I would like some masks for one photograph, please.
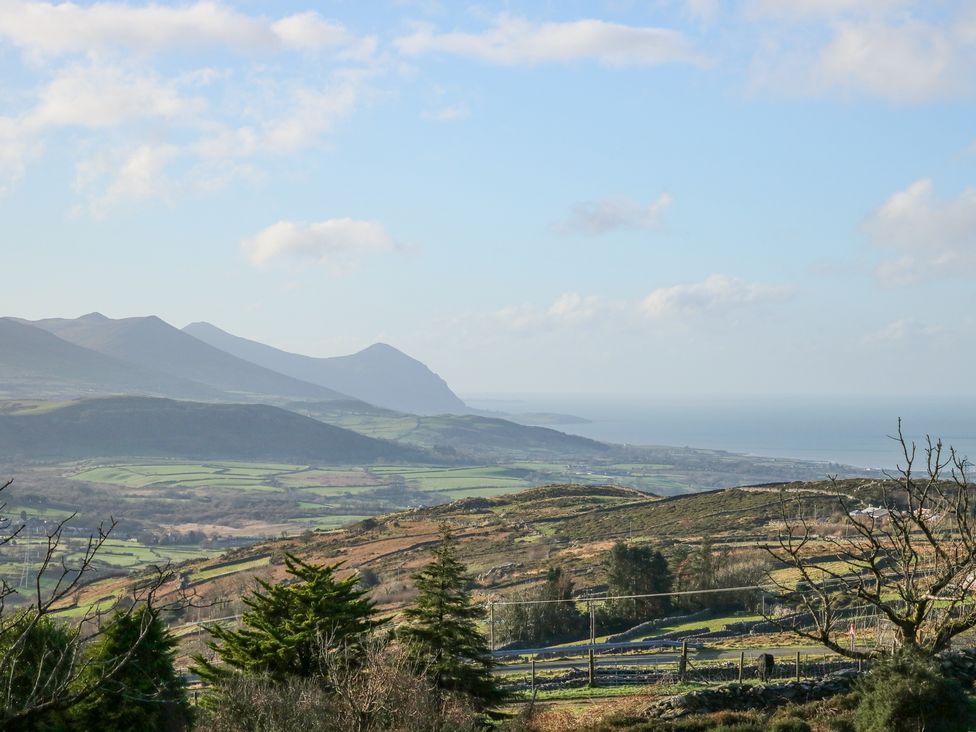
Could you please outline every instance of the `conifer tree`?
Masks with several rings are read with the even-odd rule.
[[[114,665],[132,649],[132,654],[126,663],[100,684],[96,692],[82,701],[71,713],[83,729],[97,729],[106,732],[144,731],[184,729],[188,727],[190,710],[183,682],[176,671],[174,663],[177,642],[154,610],[147,606],[131,613],[118,613],[91,651],[89,670],[96,676]]]
[[[340,565],[318,565],[307,563],[291,555],[285,556],[287,570],[296,580],[276,585],[258,579],[260,589],[242,601],[250,608],[242,616],[243,628],[231,629],[215,626],[209,629],[215,640],[208,645],[219,658],[220,664],[196,656],[194,670],[209,681],[216,682],[234,670],[268,675],[279,680],[289,676],[306,678],[318,675],[323,671],[327,648],[344,648],[341,658],[349,662],[356,660],[356,650],[369,632],[380,623],[374,619],[374,604],[360,586],[357,574],[339,581],[335,574]]]
[[[433,553],[433,560],[412,578],[419,593],[413,604],[402,612],[405,622],[398,630],[398,634],[419,666],[426,669],[438,689],[466,693],[482,704],[489,704],[502,698],[491,671],[493,665],[486,637],[478,628],[478,621],[484,617],[484,609],[473,603],[466,589],[470,581],[464,564],[459,561],[454,541],[450,534],[445,532],[441,542]]]

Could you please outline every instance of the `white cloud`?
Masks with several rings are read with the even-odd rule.
[[[749,282],[725,275],[715,274],[700,282],[675,285],[656,289],[640,300],[611,300],[595,295],[585,295],[572,291],[561,294],[548,307],[526,304],[508,306],[495,311],[488,319],[489,326],[515,332],[537,334],[584,327],[588,330],[609,330],[620,329],[633,333],[646,329],[648,320],[664,325],[671,323],[686,325],[688,317],[699,316],[720,319],[732,311],[784,300],[791,294],[790,288]]]
[[[655,200],[648,204],[642,204],[632,200],[623,198],[582,202],[574,205],[568,218],[554,227],[561,233],[574,234],[600,235],[618,229],[650,228],[658,225],[664,213],[670,206],[673,199],[669,193],[661,193]]]
[[[357,83],[345,82],[323,90],[305,87],[299,87],[292,92],[290,102],[285,112],[264,123],[261,137],[258,141],[258,146],[273,152],[290,153],[314,145],[326,134],[331,132],[337,122],[352,112],[360,98],[360,87]]]
[[[569,292],[561,295],[550,307],[547,312],[550,317],[565,321],[577,322],[591,319],[598,313],[602,305],[602,301],[597,296],[583,296],[575,292]]]
[[[57,73],[53,79],[39,91],[36,107],[24,117],[23,123],[28,129],[37,130],[45,128],[77,126],[92,128],[110,128],[136,119],[157,118],[175,121],[184,125],[193,120],[206,109],[206,102],[201,98],[183,96],[174,83],[161,81],[154,76],[135,73],[116,66],[96,65],[72,65]]]
[[[494,312],[489,319],[493,327],[501,326],[506,330],[526,332],[541,332],[557,328],[574,327],[593,321],[609,312],[622,309],[620,304],[608,302],[597,296],[585,296],[575,292],[567,292],[560,295],[547,307],[525,304],[504,307]]]
[[[123,203],[153,199],[164,199],[168,197],[170,185],[166,175],[167,168],[180,154],[179,148],[173,145],[153,145],[143,144],[114,160],[99,158],[83,161],[77,166],[75,188],[89,193],[89,209],[94,216],[103,217],[113,208]]]
[[[420,26],[413,34],[396,39],[395,45],[404,55],[413,56],[434,53],[441,53],[468,57],[495,64],[510,65],[570,62],[580,60],[592,60],[611,67],[657,65],[669,63],[687,63],[699,65],[706,63],[704,55],[698,52],[683,33],[666,28],[629,26],[592,19],[564,22],[535,23],[518,17],[503,15],[496,18],[492,27],[480,33],[453,32],[439,33],[430,25]]]
[[[399,247],[381,223],[347,218],[337,218],[309,224],[282,221],[268,227],[252,238],[242,242],[242,250],[253,265],[259,267],[284,260],[300,263],[313,263],[322,265],[339,274],[353,268],[363,257],[394,252]]]
[[[654,290],[639,303],[639,312],[646,317],[653,319],[665,319],[690,315],[724,312],[741,307],[781,300],[789,295],[789,288],[749,282],[722,274],[714,274],[700,282],[675,285]]]
[[[942,28],[925,23],[911,22],[896,25],[883,22],[838,24],[833,39],[822,51],[814,72],[814,83],[824,87],[854,93],[867,93],[893,101],[914,102],[964,91],[963,80],[958,76],[966,65],[958,57],[961,51],[952,37]]]
[[[918,103],[933,99],[969,95],[976,90],[976,9],[949,10],[947,17],[935,18],[925,13],[926,5],[906,0],[799,0],[792,2],[757,0],[746,6],[746,16],[757,22],[761,40],[752,64],[750,85],[756,89],[767,89],[793,96],[823,96],[840,94],[854,99],[873,97],[899,103]]]
[[[881,248],[893,250],[901,256],[884,262],[878,267],[878,275],[884,282],[895,285],[908,284],[937,277],[972,274],[976,269],[976,190],[967,187],[954,199],[940,201],[935,198],[932,179],[917,180],[907,188],[892,195],[865,223],[865,230],[873,242]]]
[[[0,37],[33,54],[56,55],[125,48],[140,53],[182,48],[223,46],[247,52],[293,49],[304,50],[340,47],[360,47],[361,41],[338,23],[323,19],[313,11],[284,17],[276,21],[246,15],[217,2],[201,2],[173,7],[153,3],[139,6],[116,2],[101,2],[85,6],[69,2],[57,3],[4,0],[0,5]]]

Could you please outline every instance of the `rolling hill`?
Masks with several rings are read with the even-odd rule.
[[[54,398],[122,394],[136,394],[207,400],[221,398],[221,392],[215,388],[120,360],[61,339],[47,331],[10,318],[0,318],[0,395],[7,397]]]
[[[287,404],[283,406],[331,424],[353,430],[372,437],[389,439],[442,453],[454,454],[476,460],[557,459],[572,461],[609,456],[616,447],[587,438],[544,427],[528,426],[503,419],[471,415],[415,416],[373,408],[358,409],[353,405],[326,403]]]
[[[230,334],[208,323],[198,322],[184,327],[184,332],[237,357],[300,380],[331,389],[378,406],[414,414],[462,414],[470,411],[461,399],[452,392],[444,380],[419,361],[386,344],[377,343],[357,353],[341,357],[317,358],[291,353]]]
[[[194,382],[225,393],[225,398],[248,401],[267,399],[304,399],[327,400],[347,398],[332,389],[301,381],[233,356],[169,325],[156,316],[110,319],[96,312],[76,319],[45,319],[28,323],[71,343],[142,368],[164,373],[174,378]]]
[[[217,459],[285,461],[316,464],[365,464],[390,461],[403,463],[431,461],[429,455],[420,449],[371,438],[272,406],[256,404],[210,404],[138,397],[116,397],[81,401],[50,409],[22,414],[0,414],[0,459],[68,459],[122,457],[176,457],[186,459]]]
[[[717,544],[752,552],[776,530],[782,517],[778,486],[735,488],[664,498],[617,486],[564,484],[543,486],[492,498],[471,498],[437,506],[394,513],[351,524],[342,530],[308,536],[281,538],[234,550],[219,559],[199,560],[180,569],[201,579],[194,589],[209,601],[231,600],[244,579],[254,576],[277,583],[285,579],[284,567],[268,562],[266,557],[290,552],[307,561],[326,563],[342,562],[342,572],[370,569],[381,583],[373,596],[383,610],[395,611],[411,598],[404,579],[430,559],[430,548],[438,543],[443,526],[450,526],[461,558],[476,579],[473,590],[481,598],[510,599],[523,589],[541,582],[550,567],[559,566],[571,576],[580,591],[598,592],[604,589],[601,567],[607,551],[616,541],[665,548],[681,544],[695,546],[706,539]],[[828,481],[789,484],[792,494],[808,510],[826,516],[836,505],[836,491],[872,499],[879,482],[872,480],[849,480],[836,485]],[[124,586],[128,579],[94,584],[84,592],[95,599]],[[208,571],[209,566],[220,567],[220,572]],[[863,505],[857,497],[852,504]]]

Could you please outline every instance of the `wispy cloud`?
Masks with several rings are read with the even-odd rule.
[[[584,234],[593,236],[607,233],[619,229],[628,229],[651,228],[659,225],[663,215],[671,205],[673,200],[669,193],[661,193],[654,201],[644,204],[625,198],[606,199],[582,202],[574,205],[567,219],[555,225],[556,232],[567,234]]]
[[[426,119],[437,122],[453,122],[465,119],[469,116],[470,112],[468,105],[462,103],[452,105],[444,106],[428,112],[424,112],[422,116]]]
[[[897,103],[919,103],[939,98],[967,95],[976,93],[976,14],[971,7],[947,12],[948,17],[936,19],[924,15],[925,5],[907,0],[800,0],[786,3],[773,0],[757,0],[746,5],[746,16],[754,20],[762,41],[751,66],[751,85],[754,89],[796,96],[843,96],[858,99],[873,97]]]
[[[782,300],[788,297],[792,291],[788,287],[751,282],[721,274],[713,274],[699,282],[679,284],[654,290],[639,303],[639,312],[649,319],[659,320],[705,314],[726,313],[734,309]]]
[[[276,262],[289,262],[300,265],[307,264],[321,265],[340,275],[352,269],[363,259],[370,256],[395,252],[399,247],[381,223],[347,218],[336,218],[314,223],[277,222],[242,243],[242,250],[253,266],[263,267]]]
[[[938,277],[971,275],[976,269],[976,190],[967,188],[954,198],[942,201],[935,199],[933,180],[925,178],[894,194],[865,221],[865,232],[878,247],[900,253],[897,258],[884,261],[876,271],[883,282],[894,285],[904,285]]]
[[[891,321],[877,331],[868,334],[862,339],[863,343],[870,345],[896,345],[917,343],[934,338],[951,335],[951,331],[946,326],[939,324],[925,323],[916,319],[908,318],[902,318]]]
[[[511,331],[532,333],[585,327],[598,329],[617,328],[640,330],[652,322],[662,325],[686,327],[692,322],[722,321],[732,312],[756,308],[788,299],[793,292],[790,287],[752,282],[721,274],[714,274],[699,282],[678,284],[655,289],[639,300],[613,300],[595,295],[586,295],[573,291],[563,293],[548,306],[525,304],[508,306],[494,312],[489,320],[496,325]]]
[[[246,15],[217,2],[201,2],[175,7],[156,4],[142,5],[114,2],[102,2],[87,6],[70,3],[30,2],[26,0],[5,0],[0,6],[0,37],[29,52],[48,56],[124,48],[139,53],[156,52],[168,49],[221,46],[249,53],[346,47],[362,49],[362,41],[340,23],[325,19],[314,12],[305,12],[274,20]]]
[[[413,56],[435,53],[467,57],[494,64],[509,65],[528,65],[588,60],[615,67],[636,66],[651,66],[670,63],[702,65],[708,62],[706,56],[697,50],[686,35],[674,29],[623,25],[594,19],[587,19],[565,22],[534,22],[508,14],[496,17],[492,26],[480,32],[438,32],[432,25],[420,25],[412,34],[396,39],[395,45],[402,54]]]
[[[86,201],[74,208],[105,217],[117,203],[169,198],[260,178],[273,156],[286,156],[325,145],[340,122],[360,107],[382,65],[374,57],[376,38],[353,33],[342,24],[310,11],[274,17],[247,14],[222,3],[201,1],[176,6],[119,2],[84,4],[0,0],[0,47],[21,49],[24,58],[23,77],[31,84],[6,97],[9,107],[0,111],[0,194],[14,185],[53,142],[70,130],[76,137],[69,149],[76,172],[74,188]],[[295,59],[280,67],[268,63],[269,56],[294,51]],[[196,65],[206,55],[224,66]],[[228,50],[246,58],[227,61]]]

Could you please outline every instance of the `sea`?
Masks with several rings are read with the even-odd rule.
[[[960,455],[976,460],[976,397],[684,397],[476,394],[463,396],[468,404],[476,409],[511,415],[543,413],[576,417],[587,421],[549,418],[545,426],[603,441],[636,445],[665,445],[717,449],[757,456],[833,462],[863,468],[890,469],[905,461],[893,436],[897,434],[899,417],[907,440],[916,442],[921,450],[927,435],[955,448]]]

